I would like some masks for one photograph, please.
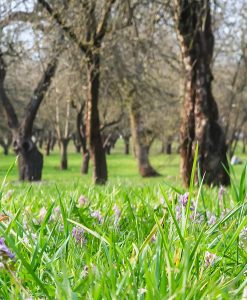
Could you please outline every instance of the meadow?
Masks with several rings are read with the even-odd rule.
[[[246,203],[247,177],[245,164],[232,168],[232,185],[228,188],[214,188],[203,186],[200,181],[196,185],[192,179],[188,190],[182,187],[179,177],[179,159],[177,153],[170,156],[158,154],[158,148],[153,150],[150,161],[163,176],[155,179],[142,179],[138,174],[134,157],[122,155],[122,146],[121,141],[108,158],[109,176],[109,183],[105,186],[96,187],[91,184],[91,173],[86,176],[79,175],[81,156],[70,150],[68,171],[59,170],[59,155],[57,151],[46,157],[42,183],[18,183],[16,166],[8,170],[15,160],[14,153],[7,156],[0,155],[0,185],[2,182],[0,198],[0,299],[239,299],[246,299],[247,295],[247,210]],[[246,162],[247,156],[240,156]]]

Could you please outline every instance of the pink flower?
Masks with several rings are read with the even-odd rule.
[[[78,197],[78,202],[77,207],[80,208],[84,206],[88,203],[88,199],[83,195],[80,195],[79,199]]]

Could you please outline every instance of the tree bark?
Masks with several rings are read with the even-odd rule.
[[[124,140],[124,153],[125,155],[129,155],[130,151],[129,152],[130,141],[130,137],[128,136],[123,138]]]
[[[166,154],[171,155],[172,153],[172,144],[169,142],[168,141],[166,148]]]
[[[40,181],[42,178],[43,160],[43,156],[38,149],[36,145],[32,142],[31,138],[28,137],[24,137],[20,129],[14,136],[14,149],[18,156],[18,158],[19,180],[24,181],[24,180],[33,181]]]
[[[60,141],[59,145],[60,143],[60,149],[61,157],[60,166],[61,170],[67,170],[68,168],[68,157],[67,152],[69,141],[69,139],[64,138]]]
[[[76,121],[77,127],[77,132],[82,150],[83,154],[82,160],[81,173],[84,174],[88,174],[90,155],[87,146],[86,131],[86,127],[83,121],[83,116],[84,106],[86,105],[81,105],[80,109],[77,112],[77,123]]]
[[[130,118],[133,141],[136,157],[137,159],[139,172],[142,177],[153,177],[161,175],[150,165],[149,158],[148,159],[149,146],[146,142],[144,126],[140,110],[140,105],[138,101],[139,100],[133,99],[131,100],[130,109]]]
[[[87,71],[88,91],[86,103],[86,132],[89,149],[91,158],[93,162],[93,179],[95,184],[104,184],[107,180],[107,172],[106,155],[103,146],[100,130],[100,124],[98,108],[99,93],[100,81],[100,57],[99,50],[94,52],[90,50],[86,53],[87,59]]]
[[[180,130],[181,150],[181,173],[185,185],[189,185],[193,162],[196,144],[198,141],[199,151],[198,161],[201,174],[205,175],[204,182],[208,184],[225,185],[229,184],[229,177],[225,169],[229,169],[226,154],[227,150],[225,136],[218,122],[218,109],[212,93],[211,83],[213,79],[211,68],[211,62],[213,53],[214,41],[211,25],[210,4],[209,0],[188,2],[179,0],[174,0],[175,6],[175,17],[177,25],[177,34],[180,45],[185,72],[185,89],[183,109],[183,115]]]

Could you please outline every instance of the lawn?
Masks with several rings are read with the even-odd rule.
[[[59,156],[57,152],[45,158],[45,163],[42,183],[28,184],[18,184],[16,167],[11,171],[1,188],[0,203],[0,238],[0,260],[0,299],[6,299],[241,299],[247,290],[247,209],[246,204],[247,176],[243,164],[234,168],[236,178],[228,189],[219,189],[192,185],[188,190],[183,188],[179,179],[179,160],[176,154],[169,156],[158,154],[158,147],[152,150],[151,162],[163,176],[155,179],[142,179],[138,174],[135,161],[131,156],[123,156],[121,142],[108,158],[109,176],[109,183],[102,187],[94,187],[91,183],[91,174],[85,176],[79,175],[81,157],[70,149],[69,162],[69,171],[59,171]],[[2,183],[9,166],[16,160],[13,154],[6,157],[0,155],[0,174]],[[246,162],[246,157],[240,156]]]

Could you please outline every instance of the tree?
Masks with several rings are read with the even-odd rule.
[[[214,47],[214,38],[211,26],[210,0],[196,1],[174,0],[174,8],[177,33],[182,55],[185,75],[183,114],[180,130],[181,146],[181,171],[184,183],[189,186],[196,144],[198,141],[199,149],[199,156],[198,158],[201,174],[205,175],[204,182],[208,184],[229,184],[229,177],[227,172],[228,166],[226,155],[227,150],[225,137],[222,129],[218,121],[219,116],[217,104],[212,93],[212,84],[213,76],[211,70],[211,64]]]
[[[18,156],[19,176],[20,180],[25,180],[34,181],[41,180],[43,164],[43,156],[38,149],[36,145],[32,140],[32,135],[33,125],[39,108],[49,87],[56,70],[57,64],[57,58],[53,58],[47,66],[45,71],[36,88],[26,108],[25,115],[21,122],[19,122],[16,112],[5,90],[4,81],[6,76],[7,68],[3,55],[0,49],[0,99],[3,105],[8,121],[8,125],[12,132],[14,149]]]
[[[96,1],[84,1],[82,5],[81,16],[84,22],[82,30],[84,36],[82,37],[76,34],[75,28],[66,24],[66,22],[58,12],[45,0],[38,0],[38,1],[61,28],[70,39],[77,44],[79,48],[86,58],[87,78],[87,88],[86,111],[86,131],[89,149],[90,149],[90,155],[94,166],[93,170],[94,182],[97,184],[104,184],[107,180],[107,171],[106,158],[101,138],[100,129],[100,124],[98,106],[100,82],[100,59],[101,61],[100,53],[101,47],[108,28],[107,24],[109,20],[112,6],[116,0],[112,0],[104,1],[103,8],[101,16],[97,23],[96,12]]]

